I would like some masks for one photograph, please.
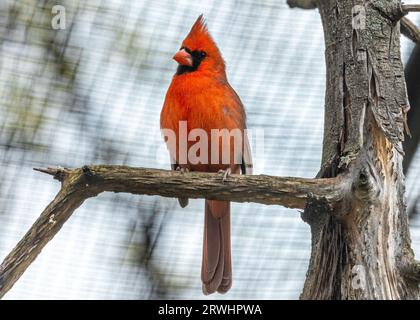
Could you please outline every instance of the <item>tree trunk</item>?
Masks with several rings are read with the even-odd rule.
[[[163,170],[114,166],[85,166],[79,169],[50,168],[37,170],[52,175],[62,182],[62,189],[0,265],[0,298],[8,291],[76,209],[87,199],[105,191],[231,201],[281,205],[294,208],[305,208],[301,218],[311,226],[312,240],[312,253],[301,299],[419,299],[420,262],[416,262],[411,247],[404,193],[403,155],[402,144],[409,106],[400,54],[400,41],[399,20],[410,10],[420,11],[420,5],[402,6],[399,0],[287,0],[290,6],[308,9],[319,8],[325,32],[327,76],[324,137],[322,163],[317,179],[259,176],[230,176],[225,182],[218,174],[169,172]]]
[[[351,180],[351,189],[346,196],[346,204],[332,208],[318,199],[310,199],[302,217],[310,225],[312,234],[312,252],[305,285],[301,295],[301,299],[419,299],[419,285],[405,274],[413,259],[404,196],[404,177],[402,167],[403,153],[401,145],[404,138],[405,116],[409,106],[400,54],[400,40],[399,21],[403,15],[400,1],[324,0],[317,2],[324,29],[326,51],[327,79],[322,167],[317,177],[322,178],[344,175]]]

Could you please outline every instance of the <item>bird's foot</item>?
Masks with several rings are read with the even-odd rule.
[[[184,167],[179,167],[179,165],[176,169],[176,171],[178,171],[182,174],[184,174],[190,172],[190,170],[188,168]]]
[[[226,170],[222,170],[222,169],[217,172],[223,174],[223,180],[222,180],[224,183],[231,174],[232,173],[231,168],[227,168]]]

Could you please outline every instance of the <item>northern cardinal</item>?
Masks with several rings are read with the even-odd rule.
[[[239,97],[229,84],[227,79],[224,60],[216,44],[210,35],[202,15],[200,15],[187,36],[184,40],[180,49],[172,58],[179,64],[166,95],[160,118],[161,129],[169,129],[176,133],[176,149],[169,147],[173,170],[211,172],[218,172],[222,170],[226,172],[248,174],[252,173],[252,165],[250,148],[247,136],[244,132],[246,128],[246,118],[244,109]],[[230,201],[205,200],[205,217],[201,275],[203,294],[210,294],[215,292],[226,293],[232,286],[232,274],[230,228]],[[219,145],[216,150],[219,161],[215,163],[211,158],[212,146],[208,145],[208,160],[197,163],[187,159],[186,163],[181,163],[179,148],[181,143],[180,139],[188,139],[179,135],[180,121],[186,121],[187,134],[198,128],[204,130],[210,139],[212,129],[240,130],[242,137],[240,148],[235,148],[232,136],[230,145],[219,141]],[[229,162],[222,163],[222,153],[227,153],[230,157]],[[183,207],[188,204],[188,199],[180,199],[180,203]],[[187,148],[191,148],[192,142],[187,141]],[[236,163],[235,159],[241,159]]]

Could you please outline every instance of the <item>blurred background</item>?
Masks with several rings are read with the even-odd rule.
[[[159,132],[159,116],[165,93],[177,66],[171,58],[199,14],[204,13],[210,30],[225,57],[229,80],[242,99],[248,114],[248,127],[253,130],[264,129],[264,148],[256,158],[256,173],[286,176],[314,177],[319,169],[321,156],[325,76],[323,32],[318,11],[289,10],[285,0],[144,1],[115,0],[109,1],[63,1],[1,0],[0,8],[0,260],[7,255],[59,190],[59,184],[46,175],[35,172],[31,168],[51,166],[77,167],[87,164],[100,163],[161,168],[169,168],[168,156]],[[232,233],[234,281],[232,290],[226,295],[203,296],[201,292],[200,273],[204,201],[191,199],[187,209],[181,209],[175,199],[107,193],[87,201],[74,214],[7,295],[5,299],[146,299],[175,298],[198,299],[297,299],[302,289],[310,253],[310,231],[296,210],[253,204],[232,204]],[[408,142],[407,173],[407,197],[414,251],[420,257],[420,150],[417,146],[419,128],[410,125],[415,137]],[[420,123],[419,80],[415,70],[419,68],[420,51],[410,41],[402,38],[403,61],[411,76],[408,86],[412,105],[410,124]],[[58,3],[66,8],[65,29],[54,30],[51,25],[52,7]],[[410,14],[410,18],[420,26],[420,15]]]

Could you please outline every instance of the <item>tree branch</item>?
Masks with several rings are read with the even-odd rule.
[[[134,194],[157,195],[174,198],[178,197],[201,198],[216,200],[227,200],[235,202],[252,202],[269,205],[280,205],[290,208],[304,209],[306,203],[306,199],[309,194],[325,198],[331,202],[337,201],[341,196],[341,178],[329,179],[317,179],[286,177],[277,177],[265,175],[229,175],[227,180],[223,182],[222,175],[212,173],[194,172],[182,173],[177,171],[110,165],[98,165],[94,166],[85,166],[79,169],[52,168],[35,170],[49,174],[63,183],[63,189],[67,189],[71,186],[77,187],[77,191],[83,191],[94,196],[104,191],[117,192],[125,192]]]
[[[405,173],[407,173],[409,168],[412,163],[420,142],[420,128],[417,123],[420,123],[420,75],[418,71],[420,68],[420,42],[413,50],[405,67],[405,78],[410,107],[411,107],[408,113],[406,113],[407,119],[407,125],[410,130],[412,138],[404,140],[403,147],[405,152],[405,156],[403,162],[403,168]]]
[[[404,16],[401,20],[401,33],[405,36],[411,40],[416,43],[420,43],[420,30],[412,21],[405,17]]]
[[[419,261],[415,261],[413,264],[413,273],[415,280],[416,278],[417,283],[420,283],[420,263]]]
[[[420,5],[418,4],[416,5],[402,5],[401,8],[402,6],[402,11],[406,13],[413,12],[420,12]]]
[[[411,40],[416,43],[420,42],[420,31],[418,27],[412,22],[407,18],[403,17],[401,20],[401,33],[405,36]],[[287,4],[288,4],[290,8],[313,9],[317,8],[316,0],[287,0]],[[420,11],[420,5],[402,5],[399,9],[402,14],[408,14],[409,12]]]
[[[23,238],[9,254],[0,266],[0,298],[8,291],[35,259],[46,244],[50,241],[76,209],[87,199],[105,191],[116,192],[125,192],[135,194],[157,195],[168,197],[204,198],[218,200],[228,200],[236,202],[253,202],[270,205],[280,205],[292,208],[304,208],[308,196],[321,198],[325,201],[333,204],[343,198],[345,184],[342,178],[320,179],[311,179],[287,177],[230,175],[227,181],[223,181],[222,176],[217,174],[192,172],[186,173],[164,170],[128,167],[124,166],[97,165],[75,169],[53,168],[35,170],[52,175],[63,184],[61,189],[53,201],[49,204]]]
[[[405,277],[409,280],[414,282],[418,284],[420,284],[420,262],[415,260],[412,261],[412,262],[408,264],[408,267],[404,268],[402,268],[402,271]]]
[[[295,7],[303,9],[314,9],[317,7],[316,2],[316,0],[287,0],[287,4],[288,4],[290,8],[295,8]]]

